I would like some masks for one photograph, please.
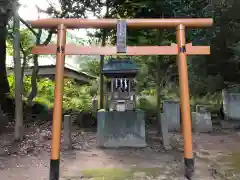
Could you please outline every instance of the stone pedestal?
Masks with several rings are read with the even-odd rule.
[[[162,141],[163,145],[166,150],[170,149],[170,138],[168,130],[168,122],[164,115],[164,113],[162,113],[160,114],[161,120],[161,129]]]
[[[168,123],[168,131],[171,132],[179,131],[180,129],[181,124],[180,121],[180,109],[179,102],[177,101],[164,101],[163,103],[163,107],[164,117]]]
[[[192,112],[192,128],[194,132],[201,132],[199,133],[211,132],[212,130],[212,126],[211,113],[209,112]]]
[[[112,111],[112,112],[99,111],[97,117],[98,126],[97,129],[97,143],[99,147],[107,147],[111,148],[124,147],[146,147],[146,140],[145,125],[144,112],[139,110],[135,110],[137,111],[116,112]]]

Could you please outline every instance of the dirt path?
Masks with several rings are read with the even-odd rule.
[[[21,157],[17,156],[13,157],[5,157],[5,159],[2,158],[1,161],[5,161],[0,164],[4,163],[5,165],[4,169],[1,169],[0,174],[1,179],[8,180],[26,180],[30,179],[43,180],[47,179],[47,177],[49,170],[48,171],[49,158],[46,153],[42,153],[42,154],[36,157],[31,155],[32,156]]]
[[[172,142],[174,146],[178,146],[178,150],[175,149],[167,152],[164,151],[159,140],[152,138],[148,140],[149,147],[141,149],[126,148],[124,149],[100,149],[96,147],[96,138],[94,132],[85,133],[84,139],[81,133],[76,130],[74,137],[74,150],[68,151],[62,151],[61,156],[61,180],[89,179],[96,180],[120,180],[124,179],[151,180],[184,180],[183,176],[184,172],[182,159],[183,155],[182,148],[182,140],[178,133],[173,136],[177,142]],[[45,127],[45,133],[44,138],[39,137],[39,133],[32,133],[37,130],[29,130],[25,143],[21,144],[18,149],[13,150],[14,144],[8,149],[9,153],[0,153],[0,178],[6,180],[33,180],[48,180],[49,169],[50,139],[51,134],[47,133]],[[196,170],[194,180],[212,180],[217,179],[214,175],[216,174],[210,162],[204,157],[214,157],[214,155],[228,153],[232,152],[240,147],[238,142],[240,138],[237,133],[230,133],[226,134],[198,134],[194,135],[195,151],[199,158],[195,158]],[[1,145],[3,151],[3,146],[12,135],[9,134],[0,136]],[[24,149],[24,153],[16,153]]]
[[[144,179],[146,178],[157,179],[163,179],[170,180],[172,179],[181,180],[183,175],[182,163],[179,158],[179,155],[172,153],[161,153],[157,155],[148,149],[136,150],[124,149],[126,150],[104,150],[90,149],[86,151],[78,151],[66,152],[62,154],[63,161],[61,163],[62,166],[61,171],[61,176],[63,180],[78,179],[88,179],[93,176],[99,177],[99,175],[104,174],[105,179],[109,180],[113,177],[119,180],[126,176],[131,177],[138,176]],[[8,180],[19,180],[28,179],[43,180],[48,179],[49,167],[49,157],[47,153],[43,153],[37,157],[33,156],[21,157],[12,157],[7,161],[10,161],[6,167],[0,171],[0,178]],[[197,160],[196,174],[199,180],[210,180],[212,179],[205,162]],[[131,169],[131,173],[123,171]],[[116,172],[121,173],[121,175],[115,174]]]
[[[75,152],[73,156],[74,156],[74,160],[61,174],[63,179],[67,180],[72,178],[74,179],[82,177],[85,177],[86,179],[91,176],[96,178],[100,176],[108,180],[110,179],[116,171],[120,171],[123,174],[114,176],[117,180],[124,179],[122,178],[126,176],[132,179],[135,176],[140,175],[144,179],[149,179],[153,180],[157,179],[174,180],[174,179],[179,180],[183,179],[183,172],[184,172],[182,167],[183,163],[180,158],[182,155],[174,152],[168,153],[164,152],[156,154],[149,149],[135,150],[129,150],[90,150],[87,152]],[[211,173],[207,164],[205,161],[197,160],[196,163],[196,169],[197,169],[195,178],[205,180],[212,180]],[[131,170],[131,175],[127,171],[125,176],[124,174],[124,170]],[[101,176],[102,173],[105,173],[105,176]]]
[[[62,180],[85,179],[90,179],[99,180],[105,178],[105,180],[138,179],[147,179],[151,180],[156,179],[179,180],[183,179],[183,171],[182,152],[173,151],[169,152],[166,152],[159,146],[160,142],[155,140],[149,141],[149,147],[141,149],[134,149],[130,148],[124,149],[98,149],[96,146],[96,139],[94,133],[88,133],[85,136],[85,143],[82,142],[83,138],[80,135],[75,138],[75,149],[70,151],[62,151],[61,156],[61,176]],[[0,174],[1,179],[12,180],[22,180],[26,179],[44,180],[48,180],[49,168],[49,154],[50,150],[49,148],[50,140],[46,140],[34,146],[31,151],[27,148],[26,148],[29,152],[26,154],[18,154],[14,155],[13,150],[8,151],[12,151],[11,155],[4,155],[0,156],[1,167]],[[197,168],[196,175],[196,179],[212,180],[208,165],[203,161],[197,160],[196,163]],[[33,135],[27,137],[33,140],[39,137],[37,134],[29,133]],[[28,139],[26,144],[31,144]],[[39,149],[36,147],[42,147]]]
[[[224,132],[208,134],[200,134],[194,135],[194,140],[197,145],[195,149],[195,152],[197,152],[198,156],[204,159],[210,159],[212,163],[212,167],[214,171],[214,173],[221,177],[224,180],[239,180],[240,178],[240,145],[239,140],[240,142],[240,136],[239,132],[229,131],[224,131]]]
[[[155,158],[153,154],[147,157],[144,155],[150,152],[139,152],[134,155],[130,154],[128,150],[122,150],[121,152],[114,150],[99,151],[97,150],[90,150],[88,151],[76,151],[65,153],[62,156],[64,160],[62,161],[61,176],[63,180],[78,179],[88,179],[92,176],[98,176],[104,172],[104,176],[107,180],[112,177],[116,178],[116,180],[120,180],[124,176],[140,176],[141,178],[162,179],[170,180],[172,179],[181,180],[183,171],[181,168],[182,162],[178,161],[173,155],[164,153],[159,155]],[[0,175],[1,179],[12,180],[19,180],[28,179],[43,180],[48,179],[49,167],[49,157],[46,152],[36,157],[32,156],[15,158],[12,156],[8,167],[0,171]],[[197,161],[197,175],[199,180],[211,180],[210,172],[203,161]],[[131,175],[127,171],[125,174],[124,170],[128,170],[131,169]],[[115,174],[116,172],[121,173],[121,175]]]

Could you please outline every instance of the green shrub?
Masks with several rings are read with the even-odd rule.
[[[64,83],[63,102],[63,109],[67,110],[68,109],[80,111],[87,111],[91,110],[92,98],[90,95],[90,87],[88,86],[80,86],[76,84],[77,83],[72,80],[68,79],[64,79]],[[35,96],[34,102],[35,102],[46,105],[48,108],[52,108],[54,103],[54,87],[55,83],[51,80],[47,78],[42,78],[38,80],[38,93],[36,98]],[[31,77],[29,76],[25,76],[24,79],[24,94],[23,92],[24,99],[28,99],[27,98],[31,90]],[[8,78],[10,89],[10,96],[14,97],[15,79],[13,75],[10,75]]]
[[[215,112],[219,110],[221,106],[222,98],[222,96],[220,92],[218,93],[210,94],[210,93],[204,96],[198,97],[192,97],[191,100],[191,110],[194,111],[196,110],[196,105],[200,104],[201,105],[205,105],[209,106],[209,110],[212,112]]]
[[[67,85],[65,86],[64,86],[63,105],[64,109],[68,109],[86,111],[90,111],[91,109],[92,102],[92,98],[90,95],[88,86],[84,86],[80,87],[75,84],[75,83],[71,81],[70,83],[69,81],[65,83]]]
[[[156,96],[143,96],[145,97],[140,97],[137,102],[137,108],[143,110],[143,111],[156,112],[157,103],[156,98]]]
[[[141,109],[145,111],[157,112],[157,100],[156,89],[148,89],[146,90],[145,90],[140,93],[141,95],[137,102],[137,108]],[[178,93],[178,89],[176,88],[165,88],[161,90],[160,95],[160,111],[162,108],[162,104],[164,100],[179,100]]]
[[[44,97],[41,97],[37,96],[34,100],[34,102],[41,104],[42,104],[46,105],[49,109],[53,108],[53,103]]]
[[[190,101],[191,111],[195,111],[196,107],[196,105],[205,105],[209,106],[209,110],[212,112],[216,112],[220,109],[222,98],[221,93],[219,92],[215,92],[217,93],[211,94],[209,93],[204,96],[192,96]],[[149,89],[151,90],[145,90],[141,92],[141,94],[142,96],[138,99],[137,104],[137,108],[141,109],[145,111],[154,112],[156,112],[157,102],[156,91],[153,89]],[[163,89],[162,89],[160,94],[161,102],[160,101],[161,105],[160,107],[162,110],[162,104],[164,100],[175,100],[180,101],[179,94],[179,89],[177,88],[165,88]]]
[[[92,95],[98,92],[98,89],[96,83],[92,83],[92,85],[86,86],[81,86],[77,85],[75,81],[68,79],[64,79],[63,107],[65,110],[92,111]],[[52,108],[54,103],[54,82],[47,78],[42,78],[38,80],[38,94],[34,101],[39,103],[44,104],[49,108]],[[137,108],[141,109],[144,111],[152,113],[156,112],[157,103],[156,90],[155,88],[144,89],[140,94],[140,97],[137,101]],[[210,93],[203,96],[191,96],[191,108],[194,112],[197,104],[208,105],[210,106],[210,110],[214,112],[220,110],[221,100],[221,93],[217,93],[211,94]],[[161,104],[161,109],[163,100],[179,100],[179,89],[176,85],[176,87],[170,87],[162,89],[160,94]],[[24,80],[24,91],[23,95],[25,100],[27,98],[31,90],[31,76],[26,77],[25,75]],[[10,75],[8,78],[10,89],[9,95],[14,98],[14,91],[15,83],[14,76]],[[99,103],[99,94],[97,97]]]

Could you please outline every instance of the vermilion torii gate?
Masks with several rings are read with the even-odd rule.
[[[137,56],[144,55],[178,55],[177,59],[179,75],[181,109],[183,134],[184,138],[184,149],[185,171],[185,176],[190,180],[194,169],[194,163],[192,145],[192,133],[190,113],[189,90],[188,83],[187,60],[187,55],[201,55],[210,54],[210,46],[192,46],[192,44],[186,44],[185,31],[186,28],[199,28],[208,27],[213,24],[213,20],[206,18],[194,18],[190,19],[125,19],[128,28],[176,28],[176,36],[177,44],[173,44],[170,46],[127,46],[125,52],[119,54],[122,55]],[[43,55],[52,54],[56,54],[55,100],[54,104],[52,138],[52,144],[50,168],[50,180],[59,180],[59,169],[60,147],[61,134],[62,116],[62,102],[65,55],[119,55],[117,48],[113,46],[100,47],[88,46],[79,46],[71,44],[66,44],[66,29],[85,28],[115,28],[119,21],[118,19],[98,19],[94,20],[86,19],[41,19],[39,20],[31,21],[27,22],[34,28],[57,29],[57,44],[51,44],[43,46],[37,46],[32,49],[33,54],[39,54]]]

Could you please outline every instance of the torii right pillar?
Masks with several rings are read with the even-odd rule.
[[[178,54],[177,58],[178,68],[179,77],[180,93],[180,100],[182,124],[182,131],[184,138],[184,153],[185,173],[185,177],[190,180],[194,172],[194,162],[192,142],[192,133],[191,120],[190,113],[191,115],[190,108],[189,86],[188,80],[187,59],[186,49],[185,26],[181,24],[177,26],[177,29],[176,36],[178,47]]]

